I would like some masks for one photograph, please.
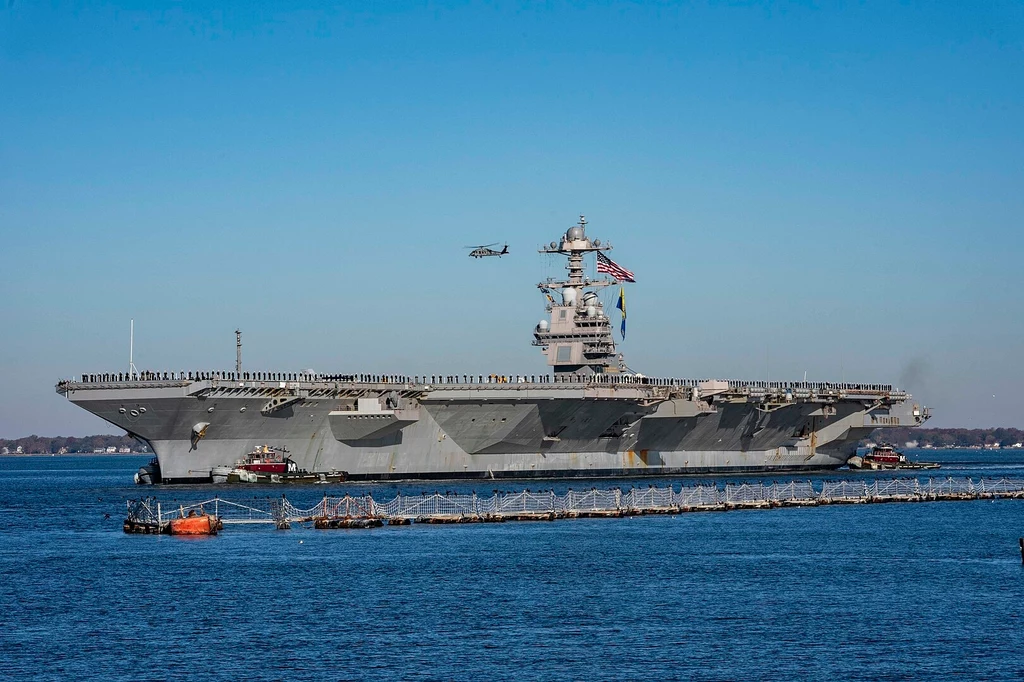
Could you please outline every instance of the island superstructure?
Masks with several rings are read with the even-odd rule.
[[[644,376],[630,371],[616,345],[611,322],[597,290],[620,283],[614,278],[588,278],[584,258],[612,247],[587,236],[583,217],[541,252],[566,257],[567,279],[542,281],[538,286],[547,296],[546,316],[533,330],[534,343],[545,355],[549,369],[543,375],[391,374],[242,371],[240,355],[235,371],[91,373],[57,383],[56,391],[72,402],[148,443],[159,461],[158,479],[166,483],[209,482],[213,468],[228,467],[262,444],[285,448],[300,471],[342,473],[350,480],[565,477],[625,477],[646,475],[789,472],[842,467],[856,451],[857,442],[878,427],[919,426],[930,412],[890,384],[703,380]]]

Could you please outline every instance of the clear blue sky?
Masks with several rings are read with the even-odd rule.
[[[249,369],[434,373],[541,373],[543,357],[528,343],[544,302],[533,284],[557,270],[534,252],[586,212],[592,233],[617,245],[611,256],[638,274],[629,291],[629,334],[622,348],[631,367],[648,374],[733,378],[889,381],[905,385],[935,409],[937,426],[1024,426],[1024,273],[1024,5],[1018,3],[618,4],[351,3],[346,5],[248,2],[165,6],[5,2],[0,12],[0,315],[0,437],[110,432],[107,426],[53,393],[56,379],[126,366],[129,318],[136,319],[136,365],[152,369],[232,368],[234,328],[242,327]],[[467,259],[463,245],[509,240],[512,257],[479,261]]]

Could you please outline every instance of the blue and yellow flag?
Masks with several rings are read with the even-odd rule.
[[[622,315],[620,332],[623,340],[624,340],[626,332],[626,306],[624,292],[624,288],[620,286],[620,294],[616,306],[621,312],[621,317]]]

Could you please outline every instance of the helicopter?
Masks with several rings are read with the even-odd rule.
[[[478,258],[496,256],[500,257],[509,253],[507,242],[501,251],[497,251],[489,247],[498,245],[495,243],[486,245],[470,246],[464,247],[472,250],[468,255],[471,257]]]

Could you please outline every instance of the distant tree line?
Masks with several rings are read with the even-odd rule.
[[[906,442],[917,441],[919,447],[929,446],[934,447],[978,447],[999,445],[1005,447],[1024,442],[1024,430],[1004,427],[988,429],[938,428],[894,428],[878,429],[871,433],[870,440],[874,442],[889,442],[900,445]]]
[[[119,436],[111,435],[97,435],[82,437],[44,437],[34,435],[18,439],[0,439],[0,453],[5,446],[13,455],[20,445],[24,454],[58,454],[63,447],[67,453],[86,453],[90,454],[99,449],[105,450],[110,447],[120,448],[129,448],[134,452],[150,452],[147,446],[126,435]]]

